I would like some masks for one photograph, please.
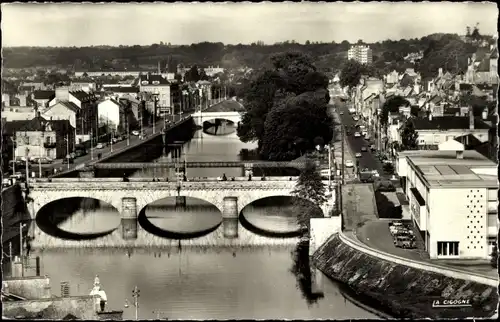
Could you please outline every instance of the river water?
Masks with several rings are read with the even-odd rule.
[[[342,319],[377,318],[377,316],[354,304],[345,298],[338,284],[324,277],[320,279],[320,288],[324,296],[316,301],[310,299],[310,294],[304,291],[297,274],[291,271],[297,261],[294,252],[295,246],[278,248],[222,249],[217,248],[201,250],[189,249],[103,249],[95,250],[78,248],[34,251],[41,259],[42,273],[50,276],[53,293],[58,295],[61,282],[69,282],[72,295],[89,294],[96,273],[107,294],[109,309],[124,310],[124,319],[135,319],[135,309],[133,305],[132,290],[136,285],[140,290],[139,319],[167,318],[172,319]],[[156,226],[165,230],[183,232],[201,230],[218,225],[221,221],[221,214],[214,206],[197,199],[188,199],[186,209],[182,213],[175,209],[173,199],[163,199],[145,208],[145,215]],[[225,161],[239,160],[238,154],[241,148],[253,149],[255,145],[241,143],[234,133],[221,136],[196,133],[194,139],[184,145],[185,155],[193,161],[209,161],[215,158]],[[97,209],[81,209],[72,214],[50,211],[52,217],[65,216],[70,218],[58,223],[58,229],[75,233],[88,233],[111,230],[119,226],[120,217],[116,209],[102,203]],[[297,227],[290,204],[283,200],[273,203],[268,200],[254,203],[243,209],[242,214],[252,224],[262,229],[284,232],[295,231]],[[227,169],[188,169],[190,176],[219,176],[224,172],[228,177],[241,175],[241,169]],[[163,159],[170,159],[171,155],[165,155]]]

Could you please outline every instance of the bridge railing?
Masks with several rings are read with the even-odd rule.
[[[233,181],[231,177],[226,181],[221,181],[220,178],[214,177],[191,177],[184,183],[195,182],[231,182],[235,181],[242,182],[295,182],[299,177],[252,177],[252,181],[248,181],[248,177],[235,177]],[[106,178],[40,178],[30,179],[30,183],[59,183],[82,182],[124,182],[124,178],[111,178]],[[151,178],[127,178],[128,182],[164,182],[176,183],[176,180],[172,180],[168,181],[164,178],[155,179],[155,181]]]

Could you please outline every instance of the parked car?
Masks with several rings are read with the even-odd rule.
[[[367,152],[367,147],[363,146],[362,148],[361,146],[361,152]]]
[[[139,136],[140,134],[140,132],[136,130],[134,130],[130,133],[135,136]]]
[[[341,112],[338,114],[343,115],[344,115],[344,112]]]
[[[361,158],[362,156],[363,155],[359,152],[355,154],[356,159],[357,158]]]
[[[411,249],[415,248],[415,242],[414,240],[407,236],[396,236],[394,239],[394,243],[396,247],[401,248],[407,249]]]
[[[359,132],[355,132],[354,135],[354,137],[358,138],[362,136],[361,135]]]
[[[376,148],[374,144],[373,143],[370,147],[371,152],[372,151],[376,151]]]
[[[345,167],[349,168],[353,168],[354,166],[354,165],[353,161],[349,160],[346,160],[345,163]]]
[[[102,143],[98,143],[96,147],[96,149],[102,149],[106,146]]]

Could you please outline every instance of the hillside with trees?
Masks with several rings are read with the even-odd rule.
[[[51,66],[73,69],[103,70],[136,69],[145,66],[157,66],[159,61],[162,67],[168,65],[168,69],[173,72],[178,64],[189,66],[196,64],[201,67],[216,66],[231,68],[246,66],[253,68],[269,68],[272,56],[282,52],[299,52],[314,58],[315,67],[320,71],[331,73],[339,70],[346,59],[346,52],[352,44],[346,41],[339,43],[323,43],[306,41],[305,45],[290,41],[266,45],[259,41],[251,44],[226,45],[222,43],[203,42],[196,44],[176,46],[162,43],[148,46],[123,46],[115,47],[105,46],[58,48],[25,47],[3,48],[4,68],[21,68]],[[480,41],[493,42],[492,37],[481,35],[477,25],[473,28],[467,27],[466,35],[462,37],[455,34],[433,34],[417,39],[390,40],[369,44],[373,51],[373,67],[383,74],[395,69],[399,71],[412,67],[426,76],[430,73],[435,73],[440,66],[451,72],[465,69],[468,55],[475,51]],[[414,64],[404,59],[409,53],[424,52],[424,58]]]

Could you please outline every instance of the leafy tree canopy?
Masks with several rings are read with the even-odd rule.
[[[322,217],[323,215],[319,207],[325,202],[327,201],[326,194],[326,188],[314,163],[308,162],[305,167],[301,172],[294,191],[292,193],[296,198],[294,202],[294,205],[297,212],[297,218],[300,225],[309,227],[309,219],[312,217]]]
[[[403,97],[398,95],[388,99],[383,105],[381,109],[380,119],[380,123],[384,126],[386,126],[388,122],[388,117],[390,113],[398,112],[399,111],[399,107],[404,106],[409,106],[410,102]]]
[[[354,60],[348,60],[344,65],[341,70],[339,82],[342,87],[347,87],[351,89],[355,87],[359,84],[364,68],[360,63]]]
[[[330,99],[327,88],[328,80],[326,76],[316,70],[309,56],[294,52],[276,54],[271,58],[272,68],[264,70],[247,85],[244,97],[246,111],[242,116],[242,120],[238,129],[238,135],[242,141],[258,141],[259,151],[262,158],[270,160],[289,160],[293,159],[314,146],[314,138],[321,136],[326,143],[332,139],[332,119],[327,113],[327,105]]]
[[[417,150],[418,148],[418,134],[415,129],[412,119],[408,119],[404,124],[401,129],[400,131],[401,139],[401,150]]]

